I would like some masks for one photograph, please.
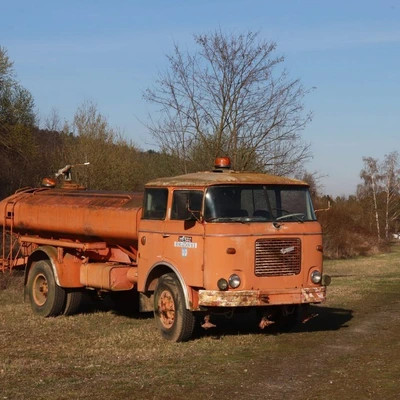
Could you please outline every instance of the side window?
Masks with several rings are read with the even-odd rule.
[[[195,219],[200,217],[200,213],[202,206],[203,196],[203,192],[198,190],[175,190],[173,194],[172,208],[171,213],[171,220],[186,220]]]
[[[167,189],[161,188],[163,189],[145,189],[144,201],[142,218],[150,220],[164,220],[166,216],[167,205],[168,193]]]

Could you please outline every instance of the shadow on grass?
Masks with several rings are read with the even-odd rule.
[[[282,329],[276,324],[271,325],[261,330],[259,326],[260,319],[254,309],[249,311],[245,309],[238,311],[231,315],[227,313],[220,315],[211,315],[211,322],[217,326],[206,330],[201,327],[203,319],[198,318],[193,338],[210,337],[217,339],[222,336],[231,335],[264,334],[277,335],[281,333],[294,332],[306,332],[333,331],[346,328],[348,323],[353,317],[353,310],[338,308],[320,306],[310,306],[308,310],[309,314],[317,314],[317,316],[304,324],[300,322],[290,330]],[[138,300],[134,292],[126,292],[114,293],[114,296],[106,295],[103,297],[96,296],[94,291],[90,297],[88,290],[78,312],[83,314],[101,312],[110,312],[120,315],[139,320],[147,320],[153,318],[153,312],[140,313],[137,308]],[[0,291],[5,290],[22,292],[23,288],[23,274],[14,273],[10,275],[6,274],[0,274]]]
[[[260,321],[258,320],[256,312],[252,311],[245,313],[239,313],[234,315],[229,319],[223,316],[213,316],[211,320],[217,327],[205,330],[200,327],[201,322],[198,322],[195,333],[195,337],[198,338],[205,336],[213,337],[217,339],[222,336],[232,335],[265,334],[278,335],[282,333],[310,332],[327,331],[334,331],[348,327],[348,323],[353,317],[353,311],[347,309],[318,306],[310,306],[309,311],[310,314],[318,314],[316,317],[305,323],[300,322],[291,329],[286,329],[279,326],[279,324],[273,324],[261,330],[258,325]]]
[[[317,317],[304,324],[300,324],[297,328],[297,330],[306,331],[332,331],[337,330],[348,327],[348,323],[353,317],[353,310],[346,309],[340,308],[336,308],[321,306],[310,306],[310,312],[319,314]]]
[[[274,324],[269,326],[264,329],[259,328],[259,319],[255,310],[236,312],[231,315],[227,313],[219,315],[211,315],[211,322],[217,326],[214,328],[204,329],[200,326],[204,321],[198,317],[193,338],[198,339],[202,337],[211,337],[217,339],[223,336],[236,335],[259,334],[265,334],[278,335],[282,333],[333,331],[346,328],[348,323],[353,317],[353,311],[348,309],[336,308],[320,306],[310,306],[307,312],[311,315],[317,315],[306,323],[301,323],[301,321],[291,329],[282,328],[279,324]],[[122,298],[114,298],[107,296],[101,299],[89,298],[84,303],[81,308],[80,312],[84,313],[107,312],[112,312],[116,314],[140,320],[153,318],[153,312],[140,313],[132,304],[138,304],[132,299],[128,302],[124,294]]]
[[[103,296],[99,296],[95,293],[91,294],[89,293],[84,299],[78,311],[80,313],[88,314],[100,312],[111,312],[117,315],[119,315],[140,320],[153,318],[153,312],[138,312],[138,301],[136,292],[125,291],[123,292],[116,292],[111,294],[104,294]]]

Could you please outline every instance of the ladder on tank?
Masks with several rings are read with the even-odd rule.
[[[24,264],[24,258],[20,257],[21,248],[20,248],[17,235],[15,235],[13,231],[14,219],[14,211],[15,205],[17,201],[12,199],[6,203],[4,211],[3,220],[2,241],[2,245],[0,263],[0,270],[4,273],[7,269],[11,272],[13,268]]]

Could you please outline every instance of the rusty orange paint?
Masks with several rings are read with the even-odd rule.
[[[106,241],[113,244],[130,245],[137,240],[137,229],[136,225],[142,201],[142,194],[128,193],[112,193],[81,190],[46,189],[42,188],[16,194],[0,202],[0,216],[5,215],[4,222],[5,227],[11,227],[20,234],[34,234],[44,238],[70,239],[74,241],[86,242],[91,241]]]
[[[227,170],[222,173],[217,173],[209,171],[200,172],[182,175],[174,177],[161,178],[153,180],[147,183],[145,187],[206,187],[218,184],[254,184],[277,185],[299,185],[307,187],[309,186],[306,182],[295,179],[259,173],[247,172],[240,172],[232,170]]]
[[[325,297],[326,287],[315,287],[313,288],[308,288],[284,290],[285,289],[265,291],[257,290],[238,291],[200,290],[199,293],[199,305],[204,306],[219,306],[228,307],[251,306],[266,306],[290,304],[294,304],[319,303],[323,301]]]
[[[0,222],[7,232],[18,237],[23,249],[21,258],[13,260],[14,266],[28,259],[28,267],[43,254],[51,259],[57,283],[64,288],[82,287],[113,291],[130,290],[134,288],[149,297],[163,274],[174,273],[182,289],[182,301],[190,311],[203,311],[209,308],[262,307],[322,303],[326,297],[326,287],[320,283],[313,283],[310,276],[312,271],[323,273],[322,228],[314,216],[305,220],[297,219],[298,211],[292,211],[293,220],[277,214],[271,221],[254,213],[248,218],[219,221],[205,218],[206,198],[215,187],[247,187],[261,185],[266,191],[269,187],[308,191],[307,183],[294,179],[258,173],[240,172],[225,169],[217,172],[202,172],[166,178],[155,179],[145,185],[145,191],[162,190],[166,200],[161,214],[154,218],[146,218],[146,197],[137,193],[90,191],[78,189],[79,185],[69,184],[64,189],[44,188],[24,190],[0,202]],[[188,218],[178,219],[174,200],[180,194],[193,191],[202,197],[201,210],[183,201]],[[227,290],[220,290],[218,283],[222,278],[231,284]],[[239,277],[240,282],[237,287],[229,280]],[[2,265],[11,263],[3,256]],[[157,300],[159,304],[167,302],[165,298]],[[257,198],[249,199],[256,204]]]
[[[70,288],[83,287],[80,281],[80,268],[82,263],[81,259],[68,252],[64,252],[61,260],[56,263],[57,274],[59,283],[62,287]]]
[[[134,286],[133,282],[130,278],[130,273],[131,269],[129,266],[114,264],[88,263],[80,266],[80,282],[82,286],[102,289],[116,291],[131,290]]]

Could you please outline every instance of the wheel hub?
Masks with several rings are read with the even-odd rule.
[[[36,276],[36,277],[33,284],[33,295],[35,303],[39,306],[42,306],[46,302],[48,295],[48,283],[46,277],[42,274],[40,274]]]
[[[161,294],[159,298],[158,307],[160,320],[163,326],[168,329],[172,327],[174,322],[175,314],[175,307],[174,300],[170,292],[165,289]]]

